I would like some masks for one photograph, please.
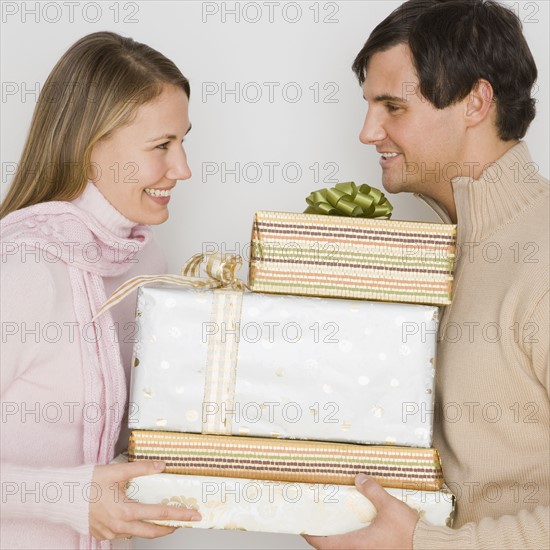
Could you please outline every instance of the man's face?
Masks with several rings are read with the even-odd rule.
[[[462,119],[463,103],[459,102],[439,111],[419,93],[419,82],[410,55],[408,45],[397,45],[388,50],[374,54],[368,64],[366,78],[363,87],[364,96],[369,105],[367,115],[359,138],[363,143],[374,145],[381,155],[380,162],[383,171],[382,184],[389,193],[418,192],[437,199],[450,180],[460,174],[459,164],[463,162],[463,153],[466,128]]]

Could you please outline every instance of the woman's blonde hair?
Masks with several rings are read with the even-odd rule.
[[[72,200],[82,193],[87,182],[92,148],[100,140],[106,138],[116,129],[131,121],[138,107],[160,95],[165,85],[177,86],[190,96],[190,84],[173,62],[149,46],[111,32],[97,32],[81,38],[62,56],[50,74],[40,93],[28,136],[12,183],[0,208],[0,219],[14,211],[37,203],[56,200]]]

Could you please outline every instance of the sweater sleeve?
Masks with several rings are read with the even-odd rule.
[[[35,468],[2,463],[1,470],[1,495],[0,516],[4,519],[38,519],[50,522],[68,525],[84,536],[89,534],[89,500],[97,497],[92,481],[93,472],[95,465],[90,464],[69,468]]]
[[[459,529],[433,526],[424,520],[419,520],[416,527],[413,538],[413,550],[486,550],[490,549],[501,550],[533,549],[548,548],[550,533],[550,526],[549,522],[550,512],[549,508],[541,506],[532,511],[520,510],[515,516],[503,516],[499,518],[483,518],[477,523],[469,523],[464,525]]]
[[[22,380],[32,383],[32,366],[43,364],[45,368],[56,363],[51,358],[52,350],[47,352],[41,342],[21,337],[21,331],[25,328],[34,329],[48,323],[63,323],[56,305],[70,290],[70,286],[64,286],[63,272],[64,266],[35,260],[36,256],[31,255],[27,258],[2,256],[0,270],[2,338],[0,361],[2,405],[2,424],[17,422],[17,415],[10,414],[10,405],[22,402],[33,403],[40,400],[41,387],[38,381],[34,381],[35,393],[31,395],[24,394],[18,387]],[[94,497],[91,482],[95,464],[66,467],[55,466],[37,467],[32,464],[32,458],[23,464],[15,464],[9,457],[14,445],[24,445],[25,441],[13,440],[13,434],[19,432],[10,428],[1,432],[1,469],[0,473],[1,489],[0,515],[3,519],[35,519],[68,525],[83,535],[89,534],[89,499]],[[25,425],[26,434],[41,429],[43,419],[34,426]],[[59,401],[63,401],[61,392]]]
[[[549,349],[549,341],[548,336],[550,332],[550,295],[548,290],[537,303],[524,326],[533,333],[526,339],[525,346],[525,351],[531,359],[531,361],[535,375],[546,390],[547,394],[550,399],[550,372]]]
[[[549,548],[550,540],[550,507],[540,506],[531,511],[523,509],[514,515],[508,515],[496,518],[485,517],[476,523],[468,523],[457,529],[433,526],[422,519],[418,521],[413,538],[413,549],[418,550],[479,550],[492,549],[505,550]],[[525,344],[525,350],[531,360],[534,374],[549,394],[550,390],[549,370],[549,296],[548,291],[537,303],[527,322],[536,329],[531,332],[532,336]]]

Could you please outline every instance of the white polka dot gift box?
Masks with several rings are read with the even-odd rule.
[[[433,398],[438,307],[433,306],[268,294],[226,289],[209,290],[157,283],[139,288],[137,308],[138,333],[134,351],[128,427],[135,429],[373,444],[430,447],[432,442]]]

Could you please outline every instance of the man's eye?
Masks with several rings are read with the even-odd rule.
[[[157,146],[157,148],[164,150],[166,150],[168,145],[169,145],[170,142],[166,142],[164,143],[163,143]]]
[[[386,107],[389,112],[394,112],[398,110],[400,108],[396,106],[391,104],[386,104]]]

